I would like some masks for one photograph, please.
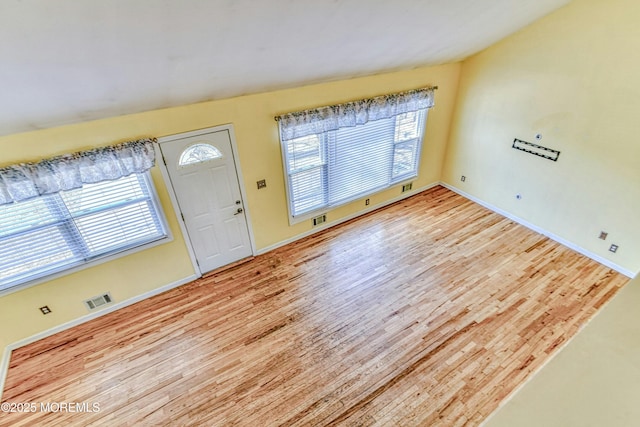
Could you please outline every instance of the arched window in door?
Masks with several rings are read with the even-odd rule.
[[[209,144],[200,143],[192,145],[185,149],[180,156],[178,163],[179,167],[183,167],[216,159],[222,158],[223,156],[219,149]]]

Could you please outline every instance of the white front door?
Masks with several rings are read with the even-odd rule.
[[[169,176],[200,271],[203,273],[252,255],[248,227],[236,169],[229,131],[225,129],[197,135],[181,137],[177,135],[159,144]]]

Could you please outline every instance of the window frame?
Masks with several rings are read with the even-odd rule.
[[[406,184],[419,176],[419,169],[426,130],[426,125],[430,108],[423,108],[415,111],[419,113],[417,128],[419,132],[418,137],[400,140],[396,140],[399,125],[398,120],[399,116],[407,113],[400,113],[392,117],[396,122],[394,126],[392,143],[388,185],[383,186],[355,195],[344,198],[334,203],[330,202],[331,168],[330,138],[335,138],[336,130],[319,133],[284,141],[280,137],[280,144],[285,182],[288,216],[290,226],[323,214],[331,210],[362,198],[367,197],[386,190],[394,186]],[[314,135],[320,142],[323,159],[322,164],[313,166],[316,168],[321,168],[323,172],[323,179],[326,183],[327,190],[324,194],[324,202],[321,206],[293,216],[292,208],[293,202],[293,186],[291,182],[292,175],[308,171],[311,167],[292,172],[290,170],[290,159],[287,153],[287,146],[290,141],[306,138]],[[411,143],[416,142],[415,159],[415,170],[394,177],[394,164],[398,145]]]
[[[14,292],[23,290],[29,287],[66,276],[73,273],[130,255],[163,244],[173,241],[173,235],[169,226],[152,177],[150,171],[147,171],[136,174],[145,182],[147,189],[142,188],[143,192],[148,191],[148,200],[151,204],[157,220],[164,234],[164,235],[142,243],[131,246],[124,245],[120,248],[114,249],[100,255],[91,256],[90,258],[70,264],[62,265],[49,271],[32,274],[30,279],[27,274],[15,283],[10,282],[6,287],[0,289],[0,297]],[[58,222],[62,226],[68,221]],[[68,249],[72,251],[76,248],[70,247]],[[86,242],[82,241],[81,244],[86,245]]]

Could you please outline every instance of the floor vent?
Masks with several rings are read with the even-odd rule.
[[[313,226],[317,226],[326,222],[326,214],[324,214],[317,217],[313,218]]]
[[[93,310],[101,306],[111,303],[113,300],[111,295],[108,291],[107,293],[94,297],[84,301],[85,305],[89,310]]]

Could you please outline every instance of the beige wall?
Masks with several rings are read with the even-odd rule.
[[[463,62],[457,105],[443,170],[443,181],[612,262],[635,274],[640,270],[640,228],[637,221],[640,208],[640,147],[639,138],[640,89],[640,3],[635,0],[575,0],[569,5],[529,26],[525,29]],[[541,144],[562,151],[557,163],[512,149],[511,144],[514,138],[535,142],[536,133],[542,134]],[[612,242],[620,246],[614,255],[607,250]],[[597,239],[602,229],[610,234],[606,241]],[[461,174],[466,176],[466,182],[459,181]]]
[[[282,163],[275,115],[292,111],[437,84],[436,105],[429,114],[419,176],[414,182],[414,188],[420,188],[439,181],[459,77],[460,64],[451,64],[316,85],[154,111],[0,138],[0,164],[11,164],[147,136],[159,137],[229,123],[234,125],[241,166],[247,192],[247,203],[257,248],[264,249],[311,230],[310,220],[290,227],[288,221]],[[127,300],[190,276],[194,273],[160,172],[157,166],[152,173],[174,237],[172,242],[71,274],[0,298],[0,342],[0,350],[10,344],[87,315],[82,300],[110,290],[116,302]],[[329,214],[329,220],[333,221],[365,209],[362,201],[339,208]],[[370,197],[373,206],[400,195],[398,187]],[[258,192],[255,181],[266,178],[268,187]],[[53,311],[45,317],[37,309],[47,304]]]

